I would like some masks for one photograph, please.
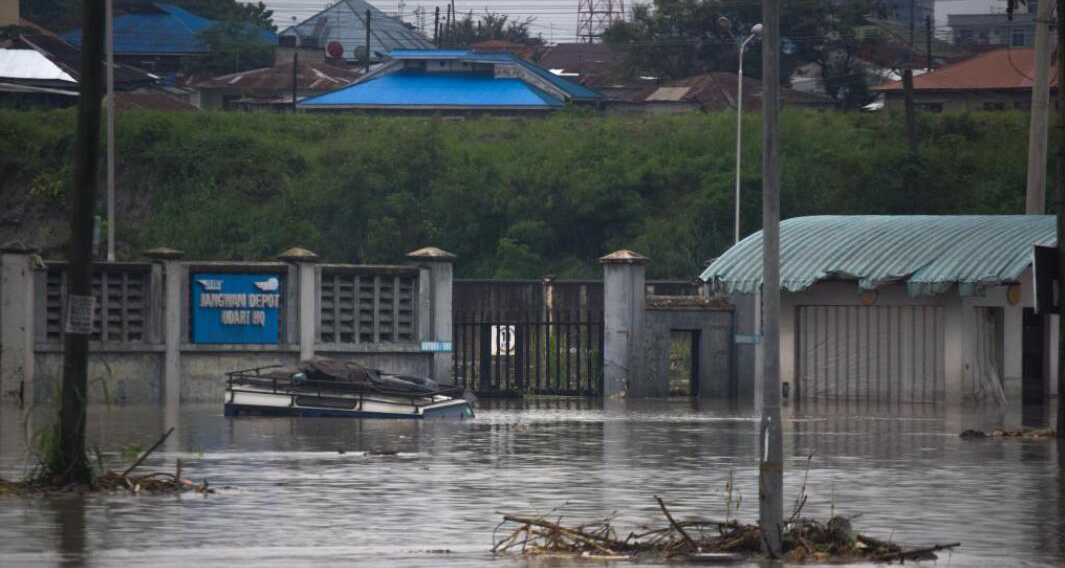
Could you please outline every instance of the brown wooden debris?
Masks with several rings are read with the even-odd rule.
[[[734,520],[727,522],[708,520],[678,520],[671,514],[663,501],[655,496],[669,524],[662,528],[639,527],[620,540],[610,518],[572,527],[540,517],[503,514],[503,523],[518,526],[494,544],[493,553],[532,556],[560,555],[599,559],[654,558],[661,560],[683,559],[692,562],[710,562],[728,557],[743,559],[762,557],[762,529],[756,525],[744,525]],[[936,558],[936,552],[957,547],[959,543],[910,548],[854,533],[849,519],[837,516],[824,523],[809,518],[794,518],[786,523],[783,533],[784,559],[790,562],[901,562]]]

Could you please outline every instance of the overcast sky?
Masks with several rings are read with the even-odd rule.
[[[510,15],[516,19],[535,18],[532,28],[533,35],[541,34],[549,42],[575,42],[576,17],[578,0],[483,0],[477,1],[455,0],[456,10],[461,14],[473,10],[475,14],[488,11]],[[280,30],[310,17],[333,2],[326,0],[263,0],[266,5],[275,12],[275,23]],[[444,1],[394,0],[378,0],[371,3],[391,16],[402,12],[404,21],[417,24],[416,11],[420,6],[425,14],[423,21],[426,30],[431,36],[433,11],[438,5],[444,13],[447,5]],[[936,0],[936,15],[937,27],[945,27],[947,15],[953,13],[985,13],[1004,10],[1005,0]]]

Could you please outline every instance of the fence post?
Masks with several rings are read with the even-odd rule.
[[[181,375],[180,348],[182,341],[182,315],[185,304],[182,297],[183,281],[186,276],[185,267],[180,261],[183,256],[182,252],[171,248],[161,247],[146,251],[144,255],[161,265],[164,280],[162,301],[157,305],[162,305],[162,337],[165,348],[162,378],[163,403],[168,406],[180,404],[181,392]]]
[[[604,320],[603,395],[607,397],[624,398],[629,390],[629,380],[639,372],[639,366],[645,305],[646,267],[648,258],[629,250],[619,250],[599,259],[604,269]]]
[[[20,242],[13,242],[0,247],[0,403],[14,403],[22,406],[33,402],[35,334],[34,329],[34,293],[35,289],[34,262],[35,249]]]
[[[429,313],[418,313],[418,322],[424,322],[423,318],[429,318],[430,340],[451,343],[453,335],[452,320],[452,290],[453,274],[452,265],[457,257],[453,254],[435,247],[426,247],[407,254],[407,258],[422,269],[419,276],[428,275],[428,285],[430,300]],[[442,383],[451,383],[454,379],[452,375],[452,354],[450,350],[445,352],[434,352],[432,356],[431,378]],[[425,291],[425,286],[420,283],[419,292]],[[422,298],[418,306],[424,306]]]
[[[316,275],[316,264],[319,259],[318,255],[306,249],[294,247],[279,255],[279,260],[297,265],[298,275],[298,300],[297,304],[298,314],[298,339],[300,347],[300,361],[312,358],[315,352],[316,326],[318,303],[318,289]]]

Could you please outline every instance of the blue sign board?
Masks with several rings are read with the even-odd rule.
[[[452,342],[448,341],[421,341],[421,352],[452,352]]]
[[[279,344],[280,332],[280,312],[282,289],[282,280],[279,274],[249,274],[195,273],[190,276],[192,311],[192,342],[207,344]]]

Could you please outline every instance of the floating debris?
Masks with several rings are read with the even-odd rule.
[[[1007,430],[993,430],[990,434],[979,430],[967,429],[960,434],[960,438],[968,439],[1003,438],[1056,438],[1057,434],[1054,430],[1050,429]]]
[[[157,472],[141,475],[133,475],[133,471],[144,463],[146,458],[162,445],[175,428],[171,428],[132,464],[120,473],[108,470],[94,479],[92,485],[57,485],[46,480],[8,481],[0,479],[0,494],[33,495],[42,495],[71,492],[82,493],[97,491],[114,491],[127,490],[133,493],[167,493],[192,492],[208,495],[215,492],[206,480],[198,484],[182,477],[182,462],[178,458],[175,473]]]
[[[684,560],[702,563],[719,563],[763,557],[763,530],[757,525],[741,524],[737,521],[693,520],[675,520],[660,497],[655,497],[668,522],[668,526],[657,528],[642,526],[620,538],[611,518],[570,527],[539,517],[504,514],[501,526],[509,523],[518,525],[510,534],[495,543],[493,554],[520,554],[526,556],[561,555],[600,560]],[[960,543],[943,544],[919,548],[909,548],[855,533],[848,518],[837,516],[824,523],[811,519],[798,517],[798,512],[785,524],[782,536],[784,559],[790,562],[843,562],[866,561],[882,563],[937,559],[936,552],[956,548]]]

